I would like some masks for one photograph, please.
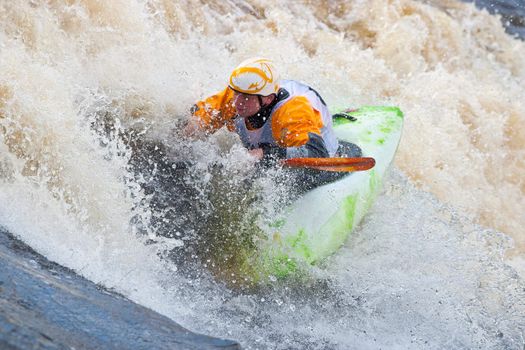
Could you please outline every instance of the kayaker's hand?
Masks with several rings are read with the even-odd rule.
[[[263,149],[261,148],[257,148],[248,151],[251,156],[256,158],[257,160],[261,160],[263,157]]]

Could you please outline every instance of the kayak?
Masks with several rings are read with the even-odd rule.
[[[336,252],[344,243],[347,238],[360,222],[367,212],[381,189],[384,177],[395,155],[401,136],[404,115],[398,107],[369,106],[350,111],[337,111],[333,120],[335,133],[339,140],[355,144],[361,148],[364,157],[374,157],[376,164],[371,170],[349,173],[335,181],[313,189],[302,195],[283,211],[280,217],[261,228],[267,238],[257,242],[257,252],[248,259],[250,270],[258,272],[254,279],[259,280],[269,278],[284,278],[301,270],[304,266],[316,264]]]

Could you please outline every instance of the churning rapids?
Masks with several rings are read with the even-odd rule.
[[[239,340],[246,349],[375,349],[379,348],[522,349],[525,342],[525,87],[525,43],[506,33],[498,18],[467,3],[448,0],[262,1],[258,0],[200,1],[148,0],[50,0],[46,1],[0,0],[0,224],[44,256],[175,320],[190,330]],[[251,55],[271,57],[286,77],[308,82],[318,90],[332,107],[357,107],[363,105],[397,105],[405,112],[404,134],[391,174],[373,208],[339,253],[311,270],[307,281],[276,281],[260,288],[235,289],[243,277],[224,274],[218,259],[207,261],[202,251],[228,248],[215,231],[249,232],[248,216],[272,216],[280,206],[286,189],[272,183],[271,175],[257,179],[258,194],[243,190],[254,164],[233,134],[221,131],[206,140],[183,141],[179,127],[188,117],[193,102],[224,87],[230,69]],[[171,161],[194,165],[173,169]]]

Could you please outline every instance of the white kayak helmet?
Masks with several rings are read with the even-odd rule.
[[[268,96],[272,94],[277,94],[279,87],[279,77],[272,62],[268,59],[262,58],[251,58],[240,63],[233,71],[230,76],[229,83],[229,87],[237,92],[255,95]]]

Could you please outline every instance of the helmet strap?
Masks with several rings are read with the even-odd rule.
[[[284,89],[280,89],[271,103],[265,106],[263,106],[262,96],[257,94],[260,105],[260,108],[258,112],[251,116],[245,118],[249,127],[253,130],[254,129],[258,129],[262,127],[270,117],[273,109],[278,102],[282,100],[287,98],[290,94]]]

